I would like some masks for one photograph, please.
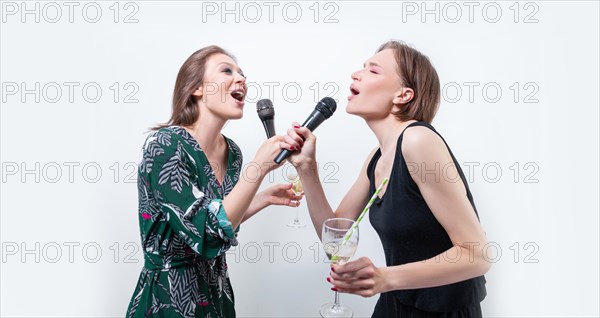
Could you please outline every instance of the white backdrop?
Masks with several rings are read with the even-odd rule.
[[[147,127],[168,119],[176,72],[193,51],[210,44],[220,45],[235,54],[248,77],[250,91],[243,120],[228,123],[224,132],[241,146],[248,164],[265,135],[254,109],[257,99],[272,98],[276,108],[276,129],[283,134],[293,120],[303,121],[320,98],[330,95],[339,100],[337,113],[316,131],[321,178],[332,205],[336,206],[355,179],[367,153],[378,144],[363,121],[344,112],[351,74],[387,39],[402,39],[428,55],[438,70],[443,88],[442,106],[433,124],[445,137],[466,172],[490,243],[488,251],[494,265],[487,275],[488,296],[482,304],[485,316],[599,316],[599,206],[598,202],[599,116],[599,6],[597,1],[485,2],[312,2],[231,2],[149,1],[41,2],[1,1],[1,9],[1,228],[1,316],[123,317],[143,263],[137,220],[136,164]],[[292,208],[270,207],[242,225],[238,247],[227,252],[239,317],[315,317],[321,304],[334,299],[326,279],[328,268],[313,228],[291,229],[284,225],[295,216]],[[369,256],[379,265],[385,265],[380,241],[368,222],[362,222],[358,256]],[[377,299],[345,295],[341,298],[361,317],[370,315]],[[280,169],[266,179],[262,187],[284,180]],[[306,206],[300,206],[301,221],[309,222]]]

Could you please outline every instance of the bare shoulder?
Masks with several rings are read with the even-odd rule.
[[[453,160],[447,147],[442,138],[435,132],[427,127],[421,126],[415,126],[405,130],[401,147],[402,147],[402,154],[407,162],[421,164],[434,165],[439,164],[444,165],[453,162]]]
[[[415,127],[410,127],[404,131],[402,142],[402,152],[405,157],[425,157],[438,153],[436,154],[447,152],[447,148],[441,137],[436,133],[427,127],[421,126],[413,126]]]

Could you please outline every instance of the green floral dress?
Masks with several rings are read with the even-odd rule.
[[[171,126],[151,133],[144,144],[142,160],[138,169],[139,219],[142,246],[145,262],[127,311],[127,317],[235,317],[234,298],[228,275],[225,252],[233,245],[237,245],[237,229],[233,229],[225,214],[221,201],[233,188],[240,176],[242,157],[239,147],[231,140],[225,137],[228,147],[226,174],[221,185],[217,180],[213,170],[196,140],[183,127]]]

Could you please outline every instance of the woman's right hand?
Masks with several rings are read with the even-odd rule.
[[[292,155],[288,159],[293,166],[297,168],[309,167],[312,164],[316,163],[316,137],[307,127],[301,127],[299,123],[293,121],[293,128],[288,129],[287,134],[280,143],[280,147],[283,149],[287,149],[293,151]]]
[[[280,143],[284,140],[283,136],[276,135],[270,138],[263,142],[263,143],[257,151],[253,161],[255,163],[259,166],[261,170],[262,176],[266,176],[269,172],[281,166],[281,164],[276,164],[273,159],[278,155],[281,150]]]

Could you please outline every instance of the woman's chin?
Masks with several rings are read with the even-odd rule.
[[[349,103],[346,108],[346,112],[349,114],[354,115],[359,115],[358,110],[355,106],[350,103]]]
[[[230,120],[237,120],[243,118],[243,110],[239,110],[239,111],[234,112],[229,116],[230,118]]]
[[[351,105],[352,104],[348,103],[345,109],[348,114],[353,114],[353,110]]]

